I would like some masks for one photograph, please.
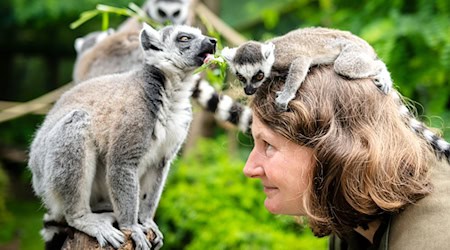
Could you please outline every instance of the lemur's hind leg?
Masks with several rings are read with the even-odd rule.
[[[113,228],[114,217],[109,214],[95,214],[91,212],[90,204],[90,194],[95,173],[95,153],[94,144],[90,136],[89,128],[90,126],[90,118],[87,112],[80,110],[74,110],[62,118],[51,130],[47,139],[51,150],[47,156],[46,160],[49,172],[47,174],[49,186],[46,193],[45,202],[51,214],[63,214],[68,224],[68,225],[97,239],[102,247],[109,243],[117,249],[124,240],[124,235],[120,230]]]
[[[352,79],[367,78],[372,78],[375,84],[383,93],[387,94],[391,89],[393,84],[389,73],[387,69],[385,64],[380,60],[372,55],[368,53],[358,46],[350,43],[342,45],[342,51],[336,59],[334,63],[334,68],[335,72],[344,76],[348,77]]]
[[[288,105],[290,101],[294,98],[298,90],[305,79],[309,69],[312,63],[312,59],[308,57],[302,57],[300,56],[291,63],[284,87],[282,90],[277,92],[276,102],[277,106],[280,110],[287,110]]]

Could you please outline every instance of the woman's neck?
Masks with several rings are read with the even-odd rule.
[[[368,224],[368,229],[366,229],[366,230],[361,227],[358,227],[354,229],[356,232],[360,234],[367,239],[372,243],[373,243],[373,239],[375,234],[381,223],[381,221],[380,220],[376,220],[371,222]]]

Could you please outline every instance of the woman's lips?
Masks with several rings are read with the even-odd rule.
[[[277,192],[278,190],[278,188],[274,187],[264,186],[264,194],[265,192],[267,196],[271,195]]]

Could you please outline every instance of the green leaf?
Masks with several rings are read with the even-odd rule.
[[[80,14],[80,18],[70,24],[70,28],[73,29],[77,28],[81,25],[94,17],[100,13],[98,10],[91,10],[83,12]]]

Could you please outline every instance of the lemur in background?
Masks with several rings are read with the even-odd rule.
[[[190,21],[192,20],[190,13],[191,4],[191,0],[147,0],[143,3],[142,8],[149,18],[158,23],[162,25],[175,24],[182,24],[191,25]],[[141,24],[137,18],[131,17],[118,26],[117,31],[121,31],[123,30],[128,31],[141,28]]]
[[[276,99],[277,105],[281,110],[286,110],[289,102],[294,98],[297,91],[304,80],[310,67],[314,65],[325,64],[334,64],[334,68],[337,73],[350,78],[373,78],[375,83],[384,93],[388,93],[392,86],[392,81],[385,64],[379,59],[371,46],[365,41],[349,32],[319,27],[313,27],[294,30],[282,36],[271,39],[264,43],[253,41],[246,42],[237,48],[223,48],[222,54],[229,64],[232,71],[244,85],[246,95],[253,95],[259,86],[273,77],[282,76],[287,78],[283,90],[279,92]]]
[[[49,112],[42,125],[37,131],[30,148],[30,157],[28,165],[33,175],[32,182],[35,193],[42,198],[44,204],[48,211],[45,219],[60,222],[65,222],[72,227],[96,238],[101,246],[109,244],[118,249],[124,240],[123,230],[131,231],[131,236],[137,249],[159,249],[162,245],[162,235],[153,219],[171,163],[185,139],[192,117],[190,99],[192,87],[188,78],[192,77],[192,72],[201,65],[207,56],[215,52],[216,39],[202,35],[200,30],[187,26],[169,26],[157,31],[145,24],[139,39],[145,56],[141,67],[124,73],[100,76],[78,84],[63,95]],[[146,239],[145,232],[150,230],[156,233],[156,239],[151,243]],[[112,226],[115,219],[118,223],[119,230]],[[93,213],[99,211],[113,211],[113,213]],[[42,236],[52,238],[51,232],[47,235]]]
[[[140,66],[143,61],[143,55],[140,50],[138,37],[139,33],[133,30],[127,31],[123,30],[114,33],[110,31],[102,33],[89,34],[85,36],[91,39],[82,38],[76,39],[76,47],[82,47],[86,48],[82,52],[78,53],[73,72],[73,79],[76,84],[98,76],[109,74],[126,72]],[[192,97],[206,110],[213,113],[218,121],[226,121],[236,125],[239,129],[245,133],[249,132],[251,124],[251,112],[249,107],[239,103],[226,95],[220,94],[205,80],[196,77],[192,79],[196,82],[192,90]],[[91,40],[97,41],[97,44],[90,42],[87,45],[83,44],[83,41],[88,42]],[[95,39],[95,34],[102,37],[102,39]]]
[[[246,94],[250,95],[256,92],[257,88],[274,77],[286,77],[286,83],[284,89],[279,94],[276,100],[281,110],[287,110],[289,101],[293,99],[311,66],[321,64],[334,64],[334,68],[337,73],[350,78],[372,78],[375,84],[384,94],[388,94],[398,101],[399,111],[413,131],[427,140],[434,149],[437,154],[445,157],[450,162],[450,144],[441,137],[428,129],[426,125],[416,119],[408,110],[397,91],[393,90],[392,81],[386,66],[376,55],[374,49],[364,40],[348,32],[326,28],[314,27],[295,30],[283,36],[275,38],[264,43],[252,41],[247,42],[236,48],[224,48],[221,53],[228,63],[232,71],[244,85]]]
[[[189,15],[189,11],[191,0],[148,0],[143,4],[143,9],[148,13],[149,17],[158,22],[162,24],[169,22],[172,24],[185,24],[187,20]]]

